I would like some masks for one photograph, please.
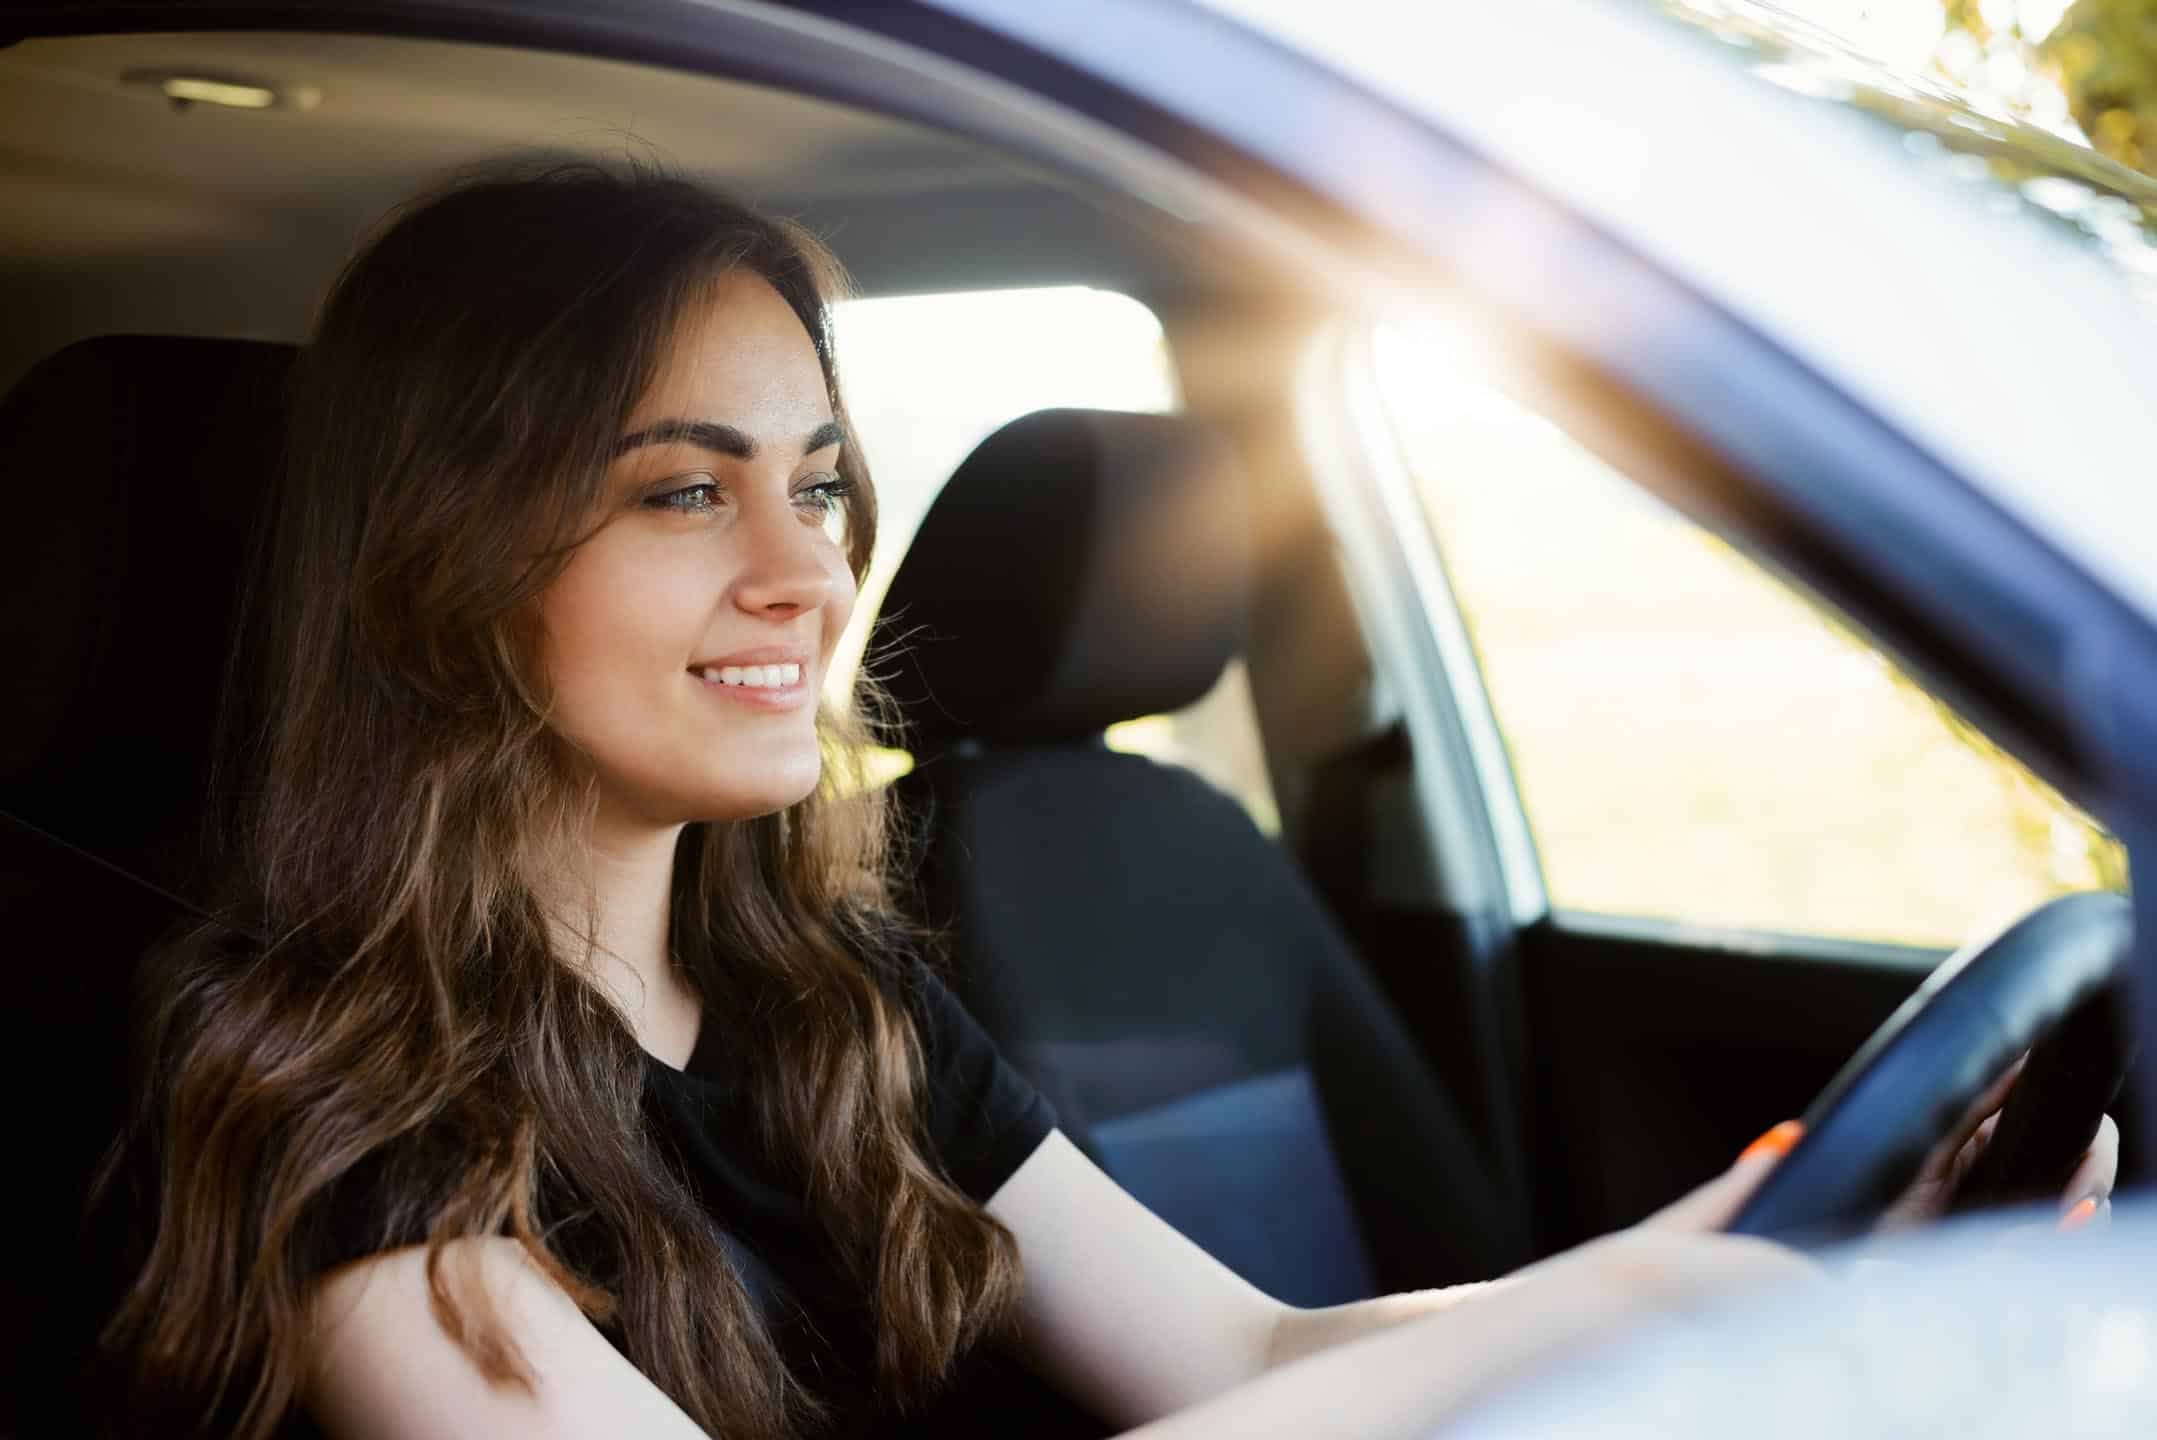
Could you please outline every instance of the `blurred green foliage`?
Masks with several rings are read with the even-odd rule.
[[[1935,7],[1943,24],[1928,63],[1885,62],[1854,36],[1809,21],[1773,0],[1654,0],[1657,8],[1730,44],[1733,53],[1775,79],[1802,72],[1813,77],[1806,91],[1868,112],[1906,132],[1930,136],[1942,156],[1982,159],[1984,182],[2011,188],[2127,269],[2137,287],[2157,294],[2157,153],[2157,0],[2076,0],[2051,30],[2033,37],[2021,30],[2016,0],[1898,0],[1904,6]],[[2071,123],[2089,143],[2062,132]],[[2040,91],[2058,92],[2040,107]]]
[[[1987,22],[1980,0],[1944,0],[1949,29],[1965,32],[1989,53],[2005,46],[2019,49],[2033,68],[2052,75],[2065,93],[2074,119],[2100,153],[2123,164],[2157,176],[2157,0],[2077,0],[2048,34],[2032,44],[2013,24],[2002,31]]]

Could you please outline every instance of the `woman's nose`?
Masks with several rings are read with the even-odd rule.
[[[781,618],[817,608],[831,599],[834,583],[829,555],[830,543],[819,527],[805,522],[790,500],[753,507],[746,528],[745,565],[734,586],[735,603],[744,611]]]

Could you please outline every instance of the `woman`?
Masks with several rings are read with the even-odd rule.
[[[818,697],[875,535],[874,498],[841,403],[827,326],[836,269],[810,237],[673,179],[576,167],[464,183],[405,209],[339,278],[300,365],[260,626],[260,700],[239,768],[227,925],[185,935],[149,970],[139,1039],[146,1099],[114,1173],[141,1205],[133,1277],[104,1335],[116,1396],[135,1425],[256,1437],[309,1418],[333,1435],[773,1436],[960,1425],[986,1390],[980,1357],[1009,1352],[1106,1421],[1165,1437],[1411,1433],[1505,1369],[1623,1318],[1730,1285],[1807,1273],[1780,1248],[1711,1233],[1773,1159],[1770,1145],[1656,1220],[1497,1283],[1306,1313],[1260,1296],[1161,1224],[1088,1163],[918,960],[885,900],[882,804],[854,769],[864,732]],[[2100,1147],[2078,1184],[2109,1190],[2111,1155]]]

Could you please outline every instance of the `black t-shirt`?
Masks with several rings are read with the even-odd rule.
[[[872,1437],[998,1435],[1099,1436],[1104,1430],[990,1345],[962,1359],[944,1393],[925,1410],[904,1417],[883,1411],[872,1394],[867,1300],[852,1283],[795,1185],[764,1158],[746,1103],[743,1079],[728,1062],[721,1027],[706,1016],[695,1050],[682,1070],[647,1056],[643,1109],[663,1149],[677,1155],[684,1173],[718,1226],[727,1251],[794,1371],[832,1410],[835,1436]],[[1037,1148],[1057,1122],[1046,1100],[1008,1065],[946,986],[924,970],[915,1015],[927,1071],[925,1120],[934,1156],[959,1190],[984,1203]],[[379,1249],[378,1218],[352,1210],[339,1219],[327,1259],[332,1266]],[[317,1433],[302,1415],[286,1431],[291,1440]]]
[[[879,1413],[869,1389],[870,1345],[865,1298],[844,1270],[793,1184],[770,1168],[753,1141],[740,1078],[724,1055],[719,1026],[706,1022],[684,1070],[646,1059],[645,1106],[663,1142],[675,1147],[692,1185],[717,1222],[737,1270],[799,1377],[833,1406],[838,1434],[853,1436],[989,1434],[1031,1429],[1032,1414],[1010,1414],[1009,1406],[1039,1400],[1012,1364],[996,1354],[972,1356],[931,1411],[904,1419]],[[1008,1065],[946,986],[925,973],[915,1014],[927,1069],[926,1126],[934,1156],[959,1190],[984,1203],[1035,1150],[1057,1122],[1046,1100]]]

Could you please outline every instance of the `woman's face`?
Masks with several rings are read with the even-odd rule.
[[[825,667],[851,610],[855,589],[844,551],[844,505],[837,465],[841,441],[811,338],[786,302],[759,276],[734,271],[715,284],[709,303],[690,315],[622,435],[608,478],[607,515],[540,599],[544,662],[554,698],[553,727],[588,754],[599,772],[602,816],[636,825],[741,819],[781,809],[806,797],[818,782],[821,758],[814,722]]]

